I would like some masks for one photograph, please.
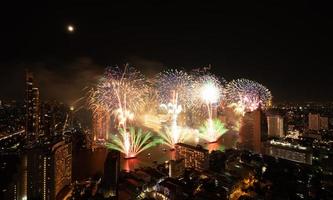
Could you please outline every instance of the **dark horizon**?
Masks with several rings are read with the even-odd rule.
[[[246,78],[260,82],[272,91],[274,102],[292,101],[296,102],[315,101],[333,101],[333,95],[330,91],[333,80],[330,73],[331,59],[332,33],[331,29],[333,22],[328,5],[322,3],[309,1],[275,1],[269,2],[239,4],[227,3],[221,5],[206,3],[179,4],[167,3],[135,4],[127,5],[122,3],[93,5],[86,3],[75,3],[64,5],[50,5],[46,6],[33,4],[9,6],[2,14],[3,25],[4,29],[1,33],[0,80],[0,98],[21,100],[24,93],[24,72],[27,67],[34,72],[43,99],[57,99],[68,103],[82,96],[82,89],[94,81],[101,74],[106,66],[123,64],[127,62],[139,67],[144,73],[150,75],[164,69],[176,67],[188,70],[194,68],[212,65],[212,72],[227,79]],[[67,25],[73,25],[76,29],[72,34],[65,30]]]

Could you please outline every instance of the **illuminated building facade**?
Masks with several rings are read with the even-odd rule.
[[[108,140],[109,138],[108,133],[109,135],[110,127],[110,113],[102,109],[99,109],[94,113],[93,118],[93,126],[94,142],[102,142],[102,143]]]
[[[320,129],[323,130],[328,130],[328,125],[329,123],[328,124],[328,120],[329,122],[328,117],[320,117]]]
[[[34,143],[38,137],[39,131],[40,112],[39,105],[39,91],[37,87],[34,87],[34,81],[33,74],[30,72],[26,72],[26,81],[25,96],[26,116],[26,132],[27,138],[29,143]]]
[[[60,141],[44,149],[37,148],[31,150],[28,154],[28,163],[27,178],[28,188],[27,195],[28,199],[33,199],[54,200],[57,196],[65,187],[70,185],[71,181],[72,173],[72,151],[71,144],[64,141]]]
[[[302,146],[298,144],[292,144],[288,142],[271,140],[265,143],[265,154],[268,155],[292,161],[311,165],[312,163],[312,150],[306,147]]]
[[[267,122],[266,117],[265,117],[263,112],[259,109],[254,111],[245,113],[239,133],[239,143],[238,145],[240,149],[245,149],[256,152],[257,153],[261,153],[262,147],[262,143],[267,137]]]
[[[200,146],[195,147],[190,145],[181,143],[177,143],[175,146],[176,156],[176,160],[183,159],[184,159],[185,168],[190,168],[194,169],[198,171],[202,171],[208,169],[209,165],[208,157],[209,151],[205,149],[204,149]]]
[[[65,141],[61,141],[56,144],[52,147],[51,154],[51,159],[53,166],[53,170],[51,167],[51,177],[54,177],[54,181],[52,181],[50,190],[51,192],[51,197],[56,197],[65,187],[70,185],[71,184],[72,174],[72,148],[71,143],[65,143]]]
[[[283,117],[282,117],[278,115],[275,115],[271,116],[267,116],[268,134],[269,137],[283,137],[284,135],[284,123]]]
[[[316,130],[314,131],[323,130],[327,130],[328,128],[328,117],[323,117],[319,115],[321,114],[315,114],[309,113],[308,118],[309,131],[310,130]]]

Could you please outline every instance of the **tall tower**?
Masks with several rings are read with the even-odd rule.
[[[97,109],[97,110],[93,115],[93,128],[94,142],[98,143],[101,142],[103,143],[104,142],[108,140],[108,136],[110,129],[110,115],[106,110],[102,109]]]
[[[64,141],[58,141],[58,142],[39,148],[30,149],[28,153],[28,161],[27,182],[28,184],[27,199],[53,200],[58,199],[57,197],[60,193],[62,189],[70,185],[72,178],[72,148],[71,144]]]
[[[104,195],[105,198],[114,199],[118,199],[118,186],[119,182],[120,164],[120,152],[115,150],[110,150],[108,153],[104,163],[104,172],[103,185],[102,183],[105,192]]]
[[[40,121],[39,112],[39,89],[36,87],[34,87],[34,81],[33,74],[27,70],[26,75],[26,81],[25,96],[26,116],[26,134],[28,142],[31,143],[35,142],[38,137],[39,129],[39,119]]]
[[[257,153],[261,152],[262,141],[264,141],[267,137],[267,121],[261,109],[257,109],[257,110],[251,112],[247,112],[244,116],[240,130],[239,135],[240,139],[239,144],[240,149],[245,149],[253,151]]]

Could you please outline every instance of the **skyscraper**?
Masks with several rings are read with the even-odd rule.
[[[108,140],[108,136],[110,129],[110,116],[109,112],[108,112],[103,109],[97,109],[94,114],[93,117],[93,126],[94,142],[97,143],[103,143]]]
[[[239,133],[239,148],[244,149],[250,150],[255,152],[260,153],[262,148],[262,143],[267,137],[267,122],[266,118],[261,110],[262,109],[257,109],[257,110],[250,112],[245,113]]]
[[[284,131],[283,118],[281,116],[277,115],[270,115],[272,116],[267,116],[268,134],[269,137],[283,137]]]
[[[115,150],[109,150],[109,151],[105,160],[104,167],[104,175],[103,182],[102,186],[104,191],[104,197],[110,199],[118,199],[118,187],[120,168],[120,152]]]
[[[41,134],[44,136],[52,136],[54,133],[55,119],[53,109],[54,111],[53,105],[50,103],[43,103],[41,106],[41,115],[40,120],[41,118],[40,125],[40,136]]]
[[[72,173],[72,151],[71,144],[64,141],[60,141],[44,148],[37,148],[31,149],[28,153],[28,175],[27,179],[28,185],[28,189],[27,193],[28,199],[33,199],[54,200],[65,187],[70,185],[71,181]]]
[[[39,123],[40,119],[39,114],[39,91],[37,87],[34,87],[34,80],[33,75],[32,73],[27,71],[26,74],[26,81],[25,96],[26,116],[26,133],[27,139],[29,143],[34,143],[38,137],[39,131]]]

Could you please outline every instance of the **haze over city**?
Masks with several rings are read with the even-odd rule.
[[[325,3],[319,3],[312,1],[274,1],[254,4],[250,2],[237,3],[227,2],[217,5],[210,3],[201,4],[193,2],[189,5],[184,3],[130,3],[116,3],[96,5],[89,3],[66,3],[66,5],[43,5],[31,4],[10,6],[2,12],[4,29],[1,33],[1,85],[11,84],[11,88],[1,86],[1,94],[3,98],[10,97],[17,98],[22,96],[22,83],[15,80],[22,80],[24,68],[30,68],[41,77],[39,83],[46,92],[45,98],[58,98],[68,102],[81,96],[77,91],[85,87],[82,83],[89,82],[101,73],[106,66],[130,63],[138,67],[148,74],[159,72],[163,69],[176,67],[190,69],[196,67],[202,67],[211,64],[213,72],[229,80],[240,77],[258,80],[269,87],[273,91],[276,101],[327,101],[332,99],[331,93],[325,93],[333,83],[330,74],[331,35],[332,17]],[[70,90],[69,94],[60,95],[56,88],[63,89],[65,84]],[[69,24],[76,28],[72,33],[67,30]]]
[[[300,200],[333,199],[333,102],[331,65],[333,16],[329,4],[315,1],[283,1],[199,3],[153,2],[112,2],[75,1],[64,4],[40,4],[29,2],[12,5],[5,5],[0,17],[3,28],[0,35],[0,199],[25,200],[97,200],[110,199],[129,200],[228,199],[232,200],[257,199],[295,199]]]

